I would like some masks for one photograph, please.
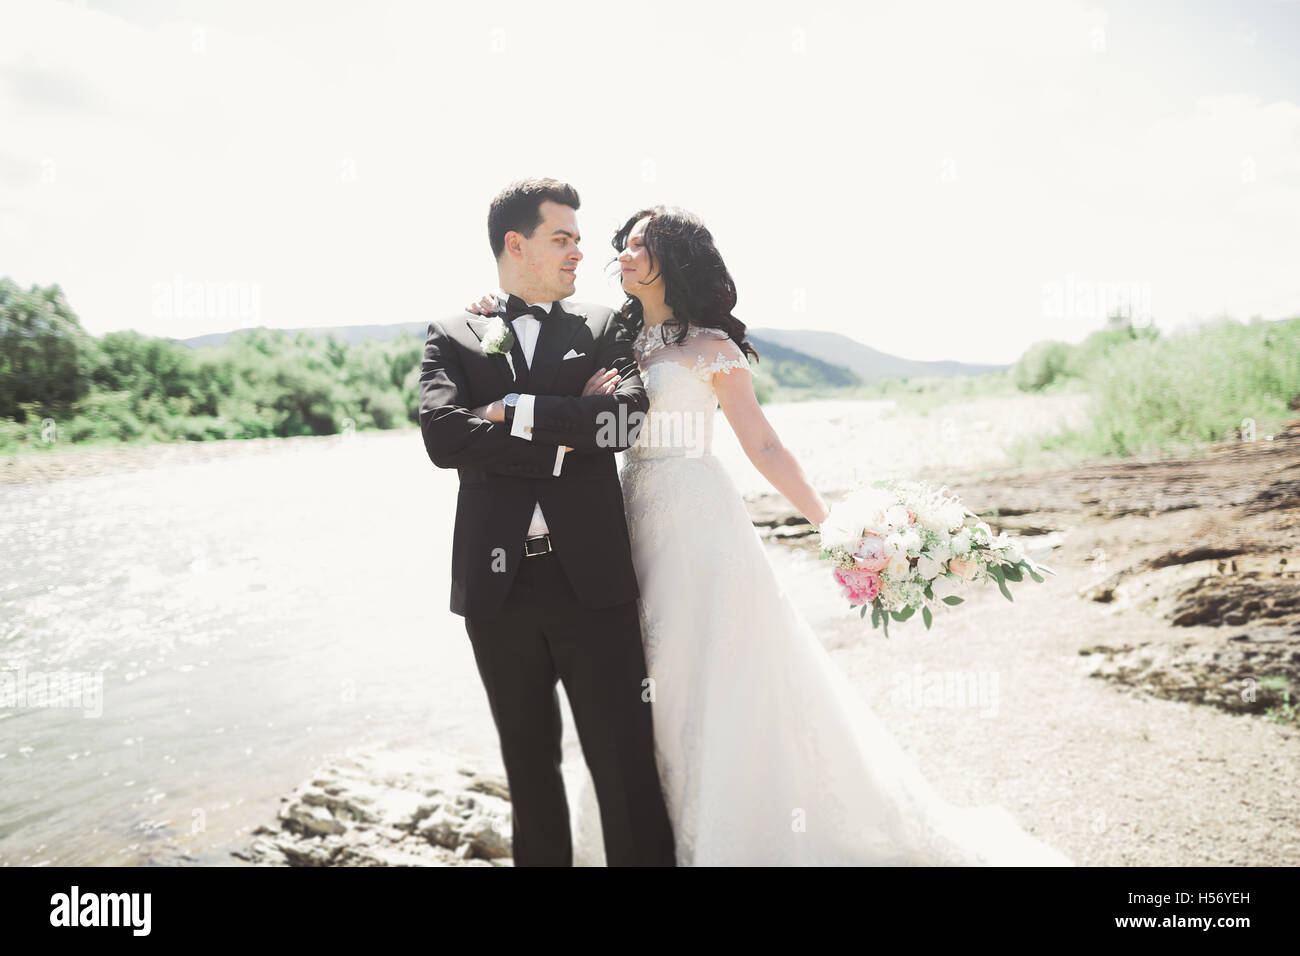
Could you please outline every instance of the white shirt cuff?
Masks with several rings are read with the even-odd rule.
[[[511,431],[512,436],[523,438],[531,441],[533,437],[531,431],[534,418],[534,408],[535,394],[520,394],[515,409]]]
[[[557,447],[557,454],[553,472],[553,476],[559,476],[561,471],[562,462],[566,451],[566,447],[561,445]]]

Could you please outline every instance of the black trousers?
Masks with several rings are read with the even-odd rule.
[[[606,608],[588,608],[578,602],[554,552],[523,557],[501,612],[488,616],[466,616],[466,626],[497,729],[512,799],[513,853],[515,866],[572,866],[572,843],[569,810],[561,773],[562,720],[556,678],[563,681],[600,809],[606,859],[609,866],[675,866],[674,842],[654,758],[651,702],[642,699],[647,675],[636,601]]]

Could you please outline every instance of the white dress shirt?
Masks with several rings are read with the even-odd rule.
[[[535,315],[524,314],[513,319],[511,323],[530,370],[541,323]],[[532,441],[535,395],[521,393],[515,408],[511,430],[511,435]],[[527,533],[528,537],[549,533],[539,502],[535,506],[531,522]],[[559,477],[565,452],[565,446],[559,445],[552,475]],[[498,310],[504,312],[508,294],[499,287],[496,292]],[[529,306],[540,305],[549,314],[551,310],[552,302],[538,303],[525,303]]]

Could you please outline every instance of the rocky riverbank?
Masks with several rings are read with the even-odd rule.
[[[415,750],[370,749],[350,752],[325,764],[283,801],[274,825],[257,827],[247,849],[233,853],[238,858],[257,865],[320,866],[477,866],[510,865],[511,816],[508,787],[503,777],[485,773],[452,757]]]

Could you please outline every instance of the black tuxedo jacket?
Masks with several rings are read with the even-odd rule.
[[[452,548],[450,610],[464,616],[493,614],[501,608],[522,560],[524,541],[536,501],[541,504],[555,554],[580,601],[590,607],[604,607],[635,600],[639,595],[632,563],[622,495],[614,455],[633,444],[649,402],[631,351],[631,339],[610,309],[602,306],[555,302],[540,328],[530,369],[515,344],[515,378],[504,354],[486,354],[480,345],[491,318],[466,312],[429,324],[420,380],[419,419],[428,456],[437,467],[458,469],[460,483]],[[470,411],[514,391],[536,395],[532,441],[510,435],[510,426],[478,418]],[[584,383],[599,368],[616,368],[622,378],[612,395],[581,396]],[[558,445],[568,445],[559,477],[552,475]],[[564,360],[570,349],[585,355]],[[620,422],[630,423],[622,434],[617,427]]]

